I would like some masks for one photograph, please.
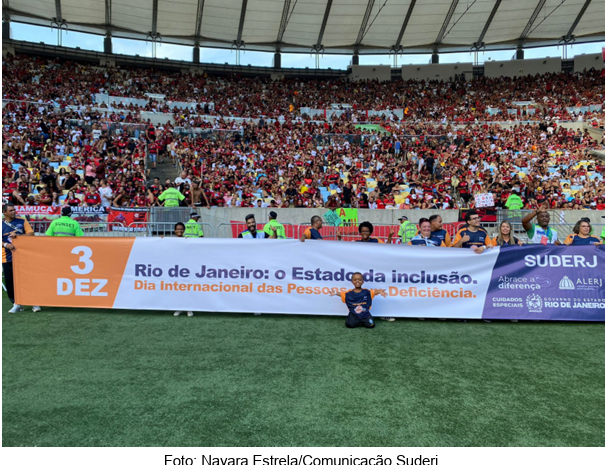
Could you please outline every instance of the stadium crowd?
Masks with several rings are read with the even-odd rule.
[[[403,118],[409,121],[429,121],[474,122],[478,120],[510,121],[513,117],[506,110],[519,108],[514,102],[534,101],[539,107],[535,115],[526,115],[525,119],[543,120],[547,117],[563,120],[576,120],[578,116],[568,113],[567,107],[602,105],[604,81],[599,70],[590,70],[583,73],[568,74],[564,73],[515,78],[480,78],[469,81],[456,79],[450,82],[422,81],[397,81],[391,82],[287,79],[275,81],[269,79],[244,77],[238,75],[215,77],[199,73],[184,73],[151,69],[91,66],[73,62],[21,55],[10,56],[3,59],[3,98],[57,103],[62,107],[70,105],[87,106],[95,103],[95,93],[106,93],[112,96],[147,99],[147,94],[165,95],[162,100],[152,98],[144,108],[122,104],[116,106],[132,110],[134,119],[139,110],[162,112],[180,112],[167,106],[168,101],[196,102],[200,105],[192,109],[194,114],[257,118],[261,115],[276,117],[290,113],[290,107],[328,108],[333,104],[349,105],[355,111],[408,109]],[[491,107],[502,111],[493,115],[485,114],[486,109]],[[602,117],[597,113],[590,113],[585,118]]]
[[[556,209],[605,209],[604,163],[589,156],[587,150],[601,147],[587,131],[560,128],[554,120],[579,118],[567,112],[566,107],[603,103],[603,83],[597,70],[575,75],[559,74],[513,79],[505,78],[447,82],[354,82],[311,80],[270,81],[259,78],[217,77],[143,69],[109,68],[23,56],[8,56],[3,63],[3,98],[8,100],[3,113],[3,198],[18,205],[165,206],[335,208],[340,207],[413,209],[475,207],[474,193],[492,193],[497,207],[506,207],[510,195],[519,195],[523,208],[534,209],[543,204]],[[146,107],[131,106],[122,114],[92,108],[97,92],[143,99],[147,93],[166,94],[166,100],[150,99]],[[531,117],[539,124],[520,123],[510,127],[475,120],[482,114],[485,120],[510,118],[506,111],[521,99],[543,103]],[[311,121],[291,111],[302,106],[321,108],[335,102],[351,105],[354,113],[334,120]],[[363,128],[355,122],[357,109],[393,109],[408,108],[401,122],[393,115],[380,119],[371,127]],[[140,115],[142,110],[173,111],[175,121],[153,127]],[[174,164],[181,172],[175,179],[151,179],[149,170],[164,162]],[[200,104],[189,113],[166,106],[167,100],[196,101]],[[107,130],[112,123],[139,123],[137,132]],[[483,111],[488,105],[506,110],[491,116]],[[191,128],[210,129],[205,137],[196,137]],[[248,121],[230,121],[229,116],[253,117]],[[193,115],[224,115],[212,121]],[[162,194],[173,187],[180,195]],[[584,118],[591,120],[599,115],[587,113]]]

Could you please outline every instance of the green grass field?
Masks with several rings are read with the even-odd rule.
[[[379,321],[374,330],[344,328],[344,318],[231,314],[197,314],[193,319],[160,312],[69,309],[46,309],[41,313],[8,314],[9,302],[3,297],[3,446],[605,446],[605,333],[603,324],[474,322],[400,320],[394,323]]]

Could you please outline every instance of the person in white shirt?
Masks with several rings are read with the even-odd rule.
[[[101,199],[101,206],[107,208],[111,206],[111,202],[113,197],[113,193],[112,189],[108,186],[107,181],[104,179],[100,181],[101,186],[98,191],[100,195]]]
[[[182,172],[174,181],[176,185],[178,185],[182,183],[190,183],[191,185],[191,180],[187,177],[187,173],[186,172]]]
[[[253,208],[267,208],[269,205],[261,200],[263,199],[258,199],[256,203],[253,206]]]
[[[100,130],[97,124],[96,125],[95,123],[94,128],[92,131],[93,139],[94,141],[98,141],[102,133],[101,128]]]

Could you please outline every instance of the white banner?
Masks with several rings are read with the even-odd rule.
[[[487,291],[498,252],[493,250],[477,256],[472,250],[443,250],[439,248],[339,242],[276,240],[255,241],[226,239],[200,240],[169,238],[163,239],[137,238],[134,242],[113,308],[231,312],[286,313],[347,316],[347,308],[339,298],[327,296],[332,289],[345,290],[352,289],[351,274],[357,271],[364,273],[366,288],[385,289],[389,298],[375,297],[372,312],[374,316],[458,318],[481,318]]]
[[[440,248],[351,242],[278,240],[155,238],[141,237],[103,238],[82,237],[78,238],[21,236],[14,240],[18,251],[14,257],[15,302],[24,305],[136,309],[329,315],[347,315],[345,304],[329,293],[352,290],[351,278],[355,271],[363,274],[366,288],[386,291],[387,297],[374,299],[372,315],[379,316],[479,319],[533,319],[583,321],[604,321],[605,282],[605,248],[584,245],[565,247],[530,246],[493,248],[479,255],[470,249]],[[52,273],[39,274],[38,263],[53,263]]]
[[[480,208],[483,207],[490,207],[494,206],[494,201],[493,194],[489,193],[485,193],[481,194],[475,194],[474,198],[475,200],[475,206]]]

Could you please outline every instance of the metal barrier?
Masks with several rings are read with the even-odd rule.
[[[194,209],[187,207],[150,207],[150,213],[149,222],[154,223],[168,223],[187,222],[190,218],[190,214]]]
[[[200,138],[206,140],[223,142],[237,135],[237,134],[242,135],[242,130],[231,130],[209,129],[195,128],[175,127],[173,131],[175,137],[183,137]]]
[[[139,222],[129,224],[129,229],[140,229],[143,234],[147,237],[152,237],[161,236],[168,237],[173,236],[176,222]],[[211,238],[215,237],[215,231],[213,227],[210,223],[197,223],[203,228],[204,238]]]
[[[90,237],[125,237],[125,232],[119,229],[126,227],[121,223],[93,222],[80,222],[81,229],[83,230],[85,236]],[[48,220],[38,221],[34,219],[29,221],[30,225],[37,236],[45,235],[52,221],[53,220]]]
[[[98,123],[102,130],[107,132],[107,134],[112,136],[126,134],[130,137],[138,139],[141,134],[145,133],[148,126],[146,124],[138,123]],[[81,127],[87,134],[91,133],[94,122],[91,122],[79,119],[70,119],[66,121],[66,128],[71,129],[77,127]]]

